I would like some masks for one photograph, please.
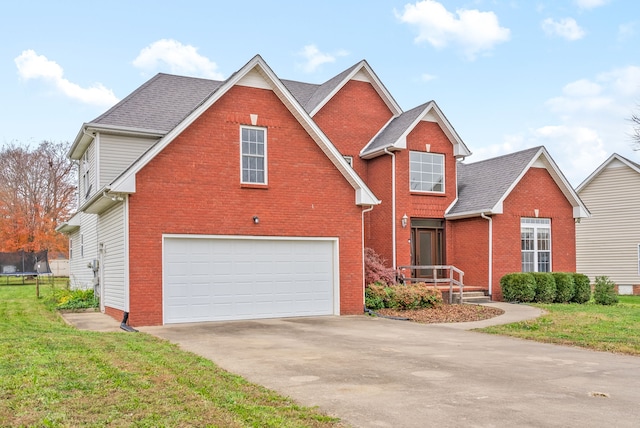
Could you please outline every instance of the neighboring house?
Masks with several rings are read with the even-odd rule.
[[[496,160],[467,165],[458,162],[471,153],[433,100],[404,113],[364,60],[320,85],[279,79],[259,55],[223,82],[158,74],[108,111],[82,127],[68,155],[79,162],[79,213],[57,229],[70,235],[71,278],[77,287],[99,284],[102,310],[115,317],[127,315],[132,326],[215,320],[363,313],[364,247],[371,246],[395,267],[414,264],[456,264],[465,270],[465,282],[499,296],[498,277],[507,271],[575,268],[574,220],[588,213],[545,150],[538,148]],[[521,231],[532,248],[521,252]],[[551,250],[535,247],[544,240]]]
[[[577,191],[583,201],[589,206],[592,216],[581,221],[576,230],[577,252],[577,267],[579,271],[588,275],[593,282],[597,276],[607,276],[618,285],[618,293],[623,294],[640,294],[640,215],[640,197],[636,196],[640,187],[640,165],[614,153],[583,182],[578,186]]]

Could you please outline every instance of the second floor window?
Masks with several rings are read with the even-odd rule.
[[[89,155],[87,150],[84,154],[82,158],[82,169],[83,179],[84,193],[85,199],[88,198],[91,192],[90,169]]]
[[[445,175],[444,174],[444,155],[440,154],[410,151],[410,190],[416,192],[425,192],[444,193],[445,189],[444,184]]]
[[[241,127],[241,183],[258,184],[267,184],[266,151],[266,129],[262,128],[248,127]]]

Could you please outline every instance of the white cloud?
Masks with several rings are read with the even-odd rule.
[[[579,8],[584,9],[591,9],[602,6],[608,3],[609,3],[610,0],[574,0],[574,2]]]
[[[297,54],[305,59],[304,64],[297,64],[297,67],[301,68],[304,72],[309,73],[315,72],[322,64],[336,62],[337,57],[349,55],[347,51],[341,50],[334,54],[320,52],[318,48],[314,44],[307,45]]]
[[[635,32],[636,22],[631,22],[629,23],[624,23],[619,25],[618,28],[618,41],[625,41],[631,38],[635,35],[636,31]]]
[[[44,55],[38,55],[34,50],[25,50],[19,56],[14,59],[20,77],[26,81],[31,80],[42,80],[52,85],[66,96],[84,103],[103,107],[113,105],[119,101],[112,90],[108,89],[101,84],[97,83],[90,87],[84,88],[64,78],[64,71],[62,67],[54,61],[49,60]]]
[[[427,42],[439,50],[451,44],[457,45],[469,60],[474,60],[479,54],[491,50],[495,45],[510,40],[510,29],[500,26],[497,16],[492,12],[482,12],[478,10],[457,9],[455,14],[451,13],[440,3],[434,0],[423,0],[413,4],[405,4],[403,14],[396,13],[396,17],[402,22],[418,27],[418,35],[415,39],[415,43]]]
[[[566,39],[572,41],[578,40],[584,37],[586,33],[577,23],[573,18],[566,18],[556,21],[551,18],[547,18],[542,23],[542,27],[545,33],[550,36],[558,36]]]
[[[168,39],[161,39],[142,49],[133,62],[134,66],[148,73],[152,73],[164,68],[168,67],[170,73],[195,77],[201,77],[216,80],[224,80],[223,74],[217,71],[218,65],[207,58],[199,54],[196,47],[189,45],[184,45],[176,40]]]
[[[629,120],[633,113],[640,113],[638,102],[640,98],[640,66],[627,66],[606,71],[589,78],[580,79],[566,84],[562,89],[560,94],[547,100],[545,105],[553,116],[547,123],[534,126],[517,134],[504,136],[502,142],[477,150],[469,160],[473,162],[486,158],[505,154],[535,146],[544,145],[548,150],[569,181],[576,187],[607,158],[615,152],[638,162],[638,152],[633,152],[633,123]]]
[[[425,82],[427,82],[433,80],[437,78],[437,76],[431,74],[425,73],[424,72],[421,76],[421,80]]]

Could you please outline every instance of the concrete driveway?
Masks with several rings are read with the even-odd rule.
[[[353,426],[366,427],[640,427],[640,358],[538,343],[468,331],[459,325],[427,325],[363,316],[348,317],[320,317],[172,325],[139,329],[179,344],[183,348],[212,360],[223,368],[292,398],[304,405],[315,406]]]

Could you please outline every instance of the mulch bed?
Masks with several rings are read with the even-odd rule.
[[[398,310],[385,308],[374,311],[380,315],[406,318],[417,323],[448,323],[477,321],[492,318],[500,315],[505,312],[501,309],[485,306],[470,304],[443,304],[437,307],[411,310]]]

